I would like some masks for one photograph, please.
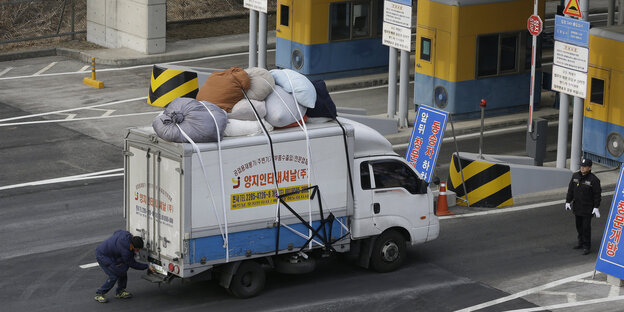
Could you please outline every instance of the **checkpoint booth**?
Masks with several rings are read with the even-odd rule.
[[[355,0],[351,1],[337,0],[277,0],[276,42],[276,67],[292,69],[309,77],[322,78],[330,78],[386,71],[388,66],[388,47],[383,45],[381,40],[383,19],[383,0]]]
[[[486,114],[490,115],[527,110],[529,105],[532,38],[527,29],[527,19],[533,14],[533,0],[418,0],[417,17],[414,87],[414,103],[438,107],[453,114],[458,119],[476,118],[480,115],[480,99],[487,99]],[[539,37],[536,52],[536,73],[535,86],[541,86],[541,41]],[[540,1],[538,11],[539,16],[544,16],[545,6],[544,1]],[[534,103],[539,104],[540,92],[534,92]]]
[[[584,101],[584,108],[582,147],[584,156],[602,164],[612,167],[617,167],[624,162],[624,34],[624,25],[591,28],[589,36],[589,48],[587,86],[587,95]]]

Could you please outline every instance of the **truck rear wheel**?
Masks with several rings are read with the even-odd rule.
[[[266,281],[266,274],[264,270],[258,262],[252,260],[248,260],[241,263],[238,269],[232,278],[232,280],[228,289],[231,294],[239,298],[249,298],[258,295],[264,288]]]
[[[390,230],[383,233],[376,239],[371,256],[371,264],[374,270],[382,273],[394,271],[395,270],[402,266],[406,256],[406,242],[404,237],[399,233],[393,230]]]

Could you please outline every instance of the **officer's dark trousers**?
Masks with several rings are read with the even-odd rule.
[[[578,235],[578,241],[579,245],[582,245],[584,249],[591,249],[591,222],[592,216],[581,216],[575,215],[576,227]]]

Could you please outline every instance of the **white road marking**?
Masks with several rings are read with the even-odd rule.
[[[223,58],[235,56],[247,55],[249,52],[241,52],[239,53],[235,53],[220,55],[210,56],[193,59],[183,60],[164,63],[157,63],[163,65],[170,64],[174,64],[190,62],[206,60]],[[38,77],[46,77],[67,75],[78,74],[85,74],[81,70],[76,72],[65,72],[48,74],[32,75],[21,76],[0,78],[0,80],[14,80],[31,78]],[[116,68],[112,68],[98,69],[97,72],[121,71],[125,70],[129,70],[142,68],[151,67],[156,64],[147,64],[145,65],[140,65],[124,67]],[[270,49],[266,52],[271,52],[275,51],[275,49]]]
[[[4,186],[0,187],[0,191],[9,189],[13,189],[22,187],[42,185],[58,183],[78,181],[92,179],[104,178],[122,176],[124,172],[118,173],[116,172],[123,171],[123,168],[119,168],[102,171],[89,173],[85,174],[75,175],[57,178],[35,181],[23,183]]]
[[[121,100],[110,102],[99,104],[83,107],[74,108],[55,111],[28,115],[19,116],[2,119],[0,119],[0,123],[8,121],[37,117],[49,115],[62,113],[92,108],[107,106],[125,103],[129,102],[142,100],[146,100],[148,98],[145,96],[143,97],[133,98],[129,99]]]
[[[553,310],[570,308],[575,307],[586,305],[597,304],[614,301],[620,300],[624,300],[624,296],[619,296],[615,297],[611,297],[595,299],[575,302],[571,303],[566,303],[540,307],[512,310],[508,310],[507,312],[525,312],[544,311],[548,310],[549,311]]]
[[[576,293],[568,292],[547,291],[546,291],[540,291],[537,293],[542,295],[559,296],[566,296],[568,302],[577,302],[577,300]]]
[[[374,86],[354,89],[345,90],[335,91],[329,92],[330,96],[331,95],[346,93],[362,91],[371,90],[383,88],[387,88],[388,86],[388,84],[384,84],[380,85]],[[409,82],[409,84],[413,84],[415,82],[411,81],[413,82]]]
[[[51,63],[37,72],[32,75],[34,76],[38,76],[42,74],[58,63],[59,62],[53,62]]]
[[[531,294],[547,289],[571,282],[584,278],[588,277],[593,275],[594,271],[584,273],[580,274],[559,280],[548,283],[543,285],[532,288],[504,297],[483,303],[456,311],[457,312],[465,312],[476,311],[488,307],[509,301],[523,297],[527,295]],[[540,311],[544,309],[539,306],[539,310],[534,311]],[[532,311],[530,310],[516,310],[519,311]]]
[[[87,65],[83,67],[79,70],[76,72],[80,72],[81,73],[87,71],[90,67],[90,65]]]
[[[84,264],[83,265],[79,265],[80,268],[85,269],[91,268],[93,267],[97,267],[98,265],[97,261],[92,263]]]
[[[96,120],[100,119],[125,117],[145,115],[154,115],[159,113],[162,111],[152,111],[154,112],[149,112],[135,113],[118,115],[108,116],[85,117],[81,118],[67,119],[43,120],[37,121],[24,122],[8,123],[0,123],[0,127],[15,126],[25,125],[38,124],[52,123],[72,121]]]
[[[117,110],[104,109],[96,108],[85,108],[91,110],[104,111],[104,115],[103,113],[100,117],[104,117],[109,116]]]
[[[7,67],[7,68],[0,72],[0,76],[2,76],[14,68],[15,67]]]
[[[620,287],[613,285],[611,285],[610,291],[608,297],[616,297],[620,295]]]

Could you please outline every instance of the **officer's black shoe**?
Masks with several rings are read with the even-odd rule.
[[[590,253],[590,249],[584,249],[582,254],[584,255],[588,255]]]
[[[580,244],[576,245],[572,248],[575,249],[581,249],[583,246]]]

